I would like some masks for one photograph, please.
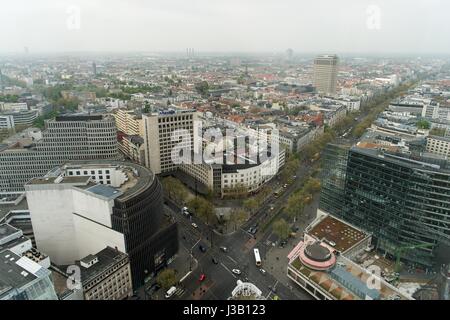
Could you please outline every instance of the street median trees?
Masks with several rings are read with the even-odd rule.
[[[280,219],[276,221],[275,221],[273,225],[273,230],[276,235],[281,239],[284,240],[288,238],[289,236],[289,231],[290,229],[288,224],[284,219]]]
[[[288,199],[287,205],[285,211],[287,215],[289,218],[294,220],[295,221],[298,217],[302,215],[304,208],[304,199],[298,194],[292,194]]]
[[[244,209],[236,208],[231,211],[229,220],[234,226],[234,230],[236,231],[238,226],[245,222],[248,216]]]
[[[197,197],[193,199],[191,199],[188,203],[188,207],[192,209],[195,215],[204,221],[208,225],[214,217],[215,215],[215,210],[213,204],[205,199],[201,197]]]
[[[167,177],[163,179],[162,178],[162,183],[165,194],[171,199],[175,201],[175,202],[179,204],[183,204],[188,195],[188,190],[187,192],[186,188],[180,181],[173,177]]]
[[[321,183],[319,179],[313,178],[311,176],[305,184],[303,188],[304,191],[309,194],[313,194],[319,192],[321,189]]]
[[[243,207],[247,210],[253,213],[254,211],[258,206],[258,201],[254,198],[249,198],[244,201],[243,202]]]

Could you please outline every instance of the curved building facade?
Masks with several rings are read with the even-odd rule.
[[[154,174],[148,169],[132,163],[104,160],[98,160],[94,162],[82,161],[72,162],[56,168],[43,177],[31,180],[25,187],[37,246],[46,252],[57,265],[70,264],[88,255],[97,253],[108,246],[128,254],[131,268],[133,287],[136,288],[143,284],[146,278],[155,275],[157,271],[165,266],[178,250],[177,225],[166,219],[163,210],[163,193],[161,184]]]

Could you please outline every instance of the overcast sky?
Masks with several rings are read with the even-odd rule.
[[[256,52],[283,52],[290,47],[297,53],[343,52],[352,53],[450,53],[450,24],[448,20],[450,1],[444,0],[277,0],[2,0],[0,10],[0,52],[23,52],[26,46],[31,53],[85,51],[185,51],[188,46],[199,52],[220,52],[229,51]]]

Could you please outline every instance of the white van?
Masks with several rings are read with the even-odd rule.
[[[173,296],[173,295],[175,292],[177,288],[174,286],[172,286],[166,293],[165,298],[168,299]]]

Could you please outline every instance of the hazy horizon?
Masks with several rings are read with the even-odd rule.
[[[281,53],[291,47],[296,54],[339,53],[370,55],[390,54],[397,55],[450,55],[450,42],[446,41],[450,33],[450,26],[446,21],[450,6],[450,2],[439,0],[392,1],[386,0],[317,0],[313,3],[291,0],[155,0],[151,1],[135,0],[41,0],[37,1],[17,0],[3,5],[0,14],[0,54],[24,53],[26,49],[30,54],[73,53],[185,53],[187,48],[193,48],[198,54],[213,53]]]

